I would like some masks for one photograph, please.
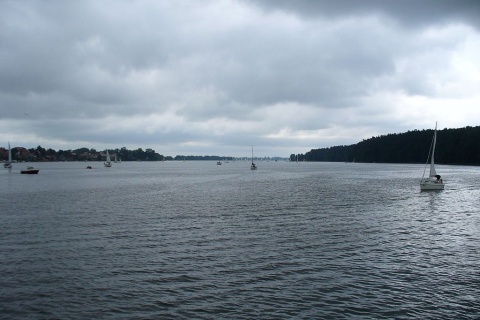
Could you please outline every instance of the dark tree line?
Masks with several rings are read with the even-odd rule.
[[[174,160],[185,160],[189,161],[194,160],[213,160],[217,161],[226,160],[230,161],[233,160],[233,157],[229,157],[223,156],[224,157],[218,156],[211,156],[207,155],[203,156],[196,156],[192,155],[186,156],[182,155],[178,155],[176,156],[175,156]]]
[[[389,134],[370,138],[353,145],[343,146],[336,146],[327,148],[313,149],[305,154],[298,155],[300,161],[357,162],[404,163],[425,163],[428,155],[434,132],[433,130],[415,130],[397,134]],[[445,129],[437,131],[437,141],[435,155],[435,162],[441,164],[480,165],[480,127],[468,127],[456,129]],[[291,155],[291,160],[295,161],[297,155]]]
[[[15,147],[11,149],[13,161],[26,161],[30,162],[41,161],[106,161],[106,150],[102,150],[98,151],[94,149],[82,148],[71,150],[59,150],[47,149],[40,146],[28,149],[21,147]],[[213,160],[217,161],[222,160],[233,160],[233,157],[219,156],[195,156],[191,155],[187,156],[182,155],[178,155],[174,157],[161,155],[152,149],[148,149],[144,150],[140,148],[133,150],[129,150],[125,147],[108,150],[113,162],[115,155],[118,161],[153,161],[176,160]],[[0,147],[0,161],[8,160],[8,150],[4,148]]]
[[[11,149],[12,157],[12,161],[105,161],[105,150],[98,151],[94,149],[82,148],[71,150],[60,150],[56,151],[52,149],[46,149],[40,146],[36,148],[27,149],[22,147],[15,147]],[[116,155],[118,161],[161,161],[169,158],[162,155],[157,153],[152,149],[143,150],[141,147],[135,150],[129,150],[124,147],[117,149],[108,149],[112,161]],[[0,160],[8,160],[8,151],[4,148],[0,148]]]
[[[123,161],[160,161],[164,160],[164,156],[155,152],[155,150],[148,148],[144,151],[141,147],[135,150],[129,150],[124,147],[120,149],[116,149],[108,152],[118,155],[116,156]]]

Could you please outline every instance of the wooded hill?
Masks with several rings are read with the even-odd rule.
[[[299,161],[353,162],[404,163],[425,163],[431,146],[434,130],[419,130],[409,131],[405,133],[384,135],[364,140],[356,144],[347,146],[336,146],[327,148],[313,149],[304,155],[299,155]],[[468,127],[462,128],[437,130],[437,140],[435,154],[435,163],[444,164],[480,165],[480,127]],[[291,155],[291,160],[295,160],[295,155]]]

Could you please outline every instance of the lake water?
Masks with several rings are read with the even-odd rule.
[[[14,170],[0,170],[0,317],[6,319],[397,319],[480,319],[480,167],[436,166],[447,184],[444,191],[420,192],[419,184],[424,165],[258,162],[258,171],[251,171],[248,163],[179,162],[124,162],[105,169],[101,162],[89,163],[94,169],[86,170],[86,163],[76,162],[35,164],[40,170],[39,175],[20,175],[19,170],[27,164],[14,164]]]

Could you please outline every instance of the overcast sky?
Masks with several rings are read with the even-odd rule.
[[[353,144],[378,135],[433,128],[437,120],[440,129],[480,125],[480,1],[394,0],[363,1],[221,0],[214,1],[170,0],[15,1],[0,0],[0,146],[42,147],[56,149],[96,148],[151,148],[163,155],[195,155],[248,156],[254,144],[256,156],[288,156],[292,153],[304,153],[316,148]]]

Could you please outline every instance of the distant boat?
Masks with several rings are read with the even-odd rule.
[[[106,162],[104,164],[105,167],[110,167],[112,166],[110,156],[107,148],[106,153]]]
[[[441,176],[436,173],[434,162],[434,156],[436,143],[437,129],[437,124],[436,124],[434,133],[433,138],[427,159],[422,178],[420,182],[420,190],[443,190],[445,185]],[[425,178],[425,172],[430,159],[430,167],[429,174],[428,178]]]
[[[217,165],[222,165],[222,162],[221,161],[217,161]]]
[[[8,162],[7,160],[4,164],[4,168],[9,169],[13,168],[12,167],[12,158],[10,144],[8,141]]]
[[[29,168],[28,166],[26,170],[21,170],[20,174],[38,174],[39,170],[40,169],[36,169],[30,166]]]
[[[252,159],[251,168],[250,166],[251,170],[257,170],[257,166],[256,165],[253,161],[253,145],[252,148]]]

